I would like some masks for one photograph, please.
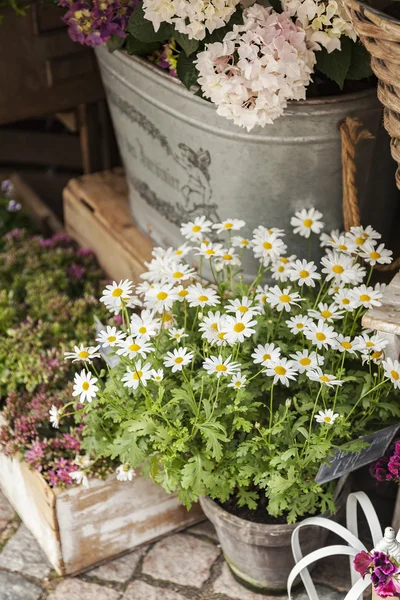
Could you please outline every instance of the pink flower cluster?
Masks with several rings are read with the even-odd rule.
[[[395,597],[399,597],[400,591],[400,583],[399,578],[400,574],[398,565],[394,559],[385,553],[375,551],[371,553],[363,551],[355,555],[354,564],[355,570],[363,577],[370,575],[372,583],[378,596],[382,598]]]
[[[371,465],[370,470],[371,475],[379,482],[392,481],[400,483],[400,440],[397,440],[391,448],[391,454],[380,458],[380,459]]]

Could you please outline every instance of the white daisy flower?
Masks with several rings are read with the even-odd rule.
[[[153,337],[154,337],[158,334],[161,324],[160,319],[156,318],[153,312],[149,310],[142,310],[140,316],[135,313],[131,315],[130,324],[130,332],[133,338],[139,338],[143,342],[149,341]]]
[[[289,380],[296,380],[296,376],[299,375],[294,361],[284,358],[280,357],[278,361],[269,363],[265,372],[267,376],[274,377],[273,381],[275,385],[278,381],[287,386],[289,386]]]
[[[136,296],[132,296],[126,303],[125,305],[127,309],[128,308],[134,309],[137,307],[141,307],[143,304],[141,300]]]
[[[247,239],[239,236],[234,236],[232,239],[232,245],[233,247],[237,247],[245,249],[249,247],[250,245],[250,240]]]
[[[178,258],[179,259],[185,257],[192,249],[192,248],[186,241],[185,243],[181,245],[176,249],[173,252],[173,256]]]
[[[226,345],[227,342],[225,338],[227,334],[226,321],[226,315],[222,315],[218,310],[215,314],[210,311],[206,317],[205,316],[199,326],[199,330],[203,332],[202,334],[202,338],[207,340],[211,344],[215,344],[220,346]]]
[[[181,285],[178,285],[175,289],[175,290],[177,294],[177,300],[180,302],[182,302],[187,298],[188,292],[187,288]]]
[[[356,245],[360,247],[368,240],[370,241],[375,240],[379,240],[383,236],[379,233],[370,226],[365,227],[361,226],[352,226],[350,229],[349,237],[351,237]]]
[[[241,262],[233,247],[232,247],[227,250],[225,248],[218,257],[215,263],[215,267],[217,271],[221,270],[225,267],[240,266]]]
[[[271,233],[263,227],[259,227],[253,233],[254,236],[251,243],[255,258],[261,259],[266,267],[270,262],[278,259],[281,255],[285,254],[287,247],[284,243],[275,233]]]
[[[308,324],[304,332],[305,337],[311,341],[312,343],[316,345],[318,349],[332,347],[334,346],[337,335],[332,326],[327,325],[321,318],[317,324],[313,322]]]
[[[176,320],[174,314],[170,312],[164,312],[162,316],[160,320],[161,320],[161,326],[163,330],[168,330],[172,328],[176,323]]]
[[[382,362],[383,367],[385,376],[389,378],[395,388],[400,388],[400,364],[398,360],[393,360],[388,358]]]
[[[309,262],[305,260],[296,260],[290,267],[289,272],[288,270],[289,277],[292,282],[296,282],[300,286],[307,285],[305,286],[315,287],[315,280],[321,279],[321,275],[317,272],[317,268],[313,261]]]
[[[242,297],[243,298],[230,299],[226,308],[226,312],[237,314],[237,313],[244,314],[250,313],[252,316],[260,313],[259,307],[255,307],[253,304],[253,301],[246,296]]]
[[[109,347],[113,347],[123,340],[126,334],[120,331],[118,331],[116,327],[107,326],[106,329],[102,330],[95,339],[101,344],[101,346],[105,348]]]
[[[149,362],[142,365],[142,361],[139,359],[132,368],[128,367],[121,381],[122,381],[125,387],[135,390],[139,387],[140,383],[146,387],[148,380],[152,379],[153,374],[153,370]]]
[[[259,235],[263,236],[266,232],[270,235],[274,234],[277,237],[281,237],[285,236],[285,230],[276,227],[268,228],[262,225],[258,225],[253,231],[253,237],[255,237]]]
[[[318,319],[322,319],[327,322],[331,323],[335,320],[343,319],[343,312],[339,309],[337,305],[333,303],[329,305],[326,303],[319,302],[318,306],[318,310],[312,309],[308,310],[308,315],[313,318]]]
[[[134,476],[136,475],[136,474],[133,468],[128,465],[124,464],[122,464],[117,467],[116,472],[116,476],[117,480],[122,481],[132,481]]]
[[[312,232],[318,234],[320,233],[324,226],[324,223],[320,219],[324,216],[319,211],[314,208],[310,208],[309,210],[303,209],[295,213],[295,215],[291,218],[290,223],[294,228],[293,230],[295,234],[299,233],[298,234],[305,238],[309,238]]]
[[[324,356],[319,355],[315,352],[305,349],[290,355],[290,358],[294,360],[297,369],[299,373],[303,373],[311,369],[316,369],[324,363]]]
[[[179,341],[183,338],[188,336],[189,335],[185,333],[184,328],[178,328],[172,327],[168,332],[168,336],[173,340]]]
[[[50,422],[54,428],[59,428],[59,424],[62,416],[62,409],[58,409],[55,405],[52,405],[51,409],[49,411],[49,418]]]
[[[342,334],[338,334],[337,339],[336,337],[334,348],[340,352],[347,352],[351,354],[356,354],[357,348],[357,342],[353,341],[350,336],[343,336]]]
[[[334,238],[334,236],[339,237],[340,233],[339,229],[334,229],[336,230],[332,230],[329,234],[327,233],[322,232],[319,238],[321,248],[326,247],[330,245]]]
[[[392,258],[393,252],[385,248],[384,244],[381,244],[377,247],[375,247],[372,241],[366,241],[358,255],[363,258],[366,262],[372,266],[374,266],[377,264],[390,264],[394,258]]]
[[[178,298],[176,290],[171,283],[165,283],[163,284],[156,284],[146,292],[145,297],[145,305],[149,308],[160,313],[167,310],[167,311],[171,309],[173,304]]]
[[[167,274],[176,266],[177,262],[174,258],[173,260],[170,255],[157,256],[149,263],[146,262],[145,264],[148,270],[140,275],[141,278],[146,280],[151,283],[156,284],[164,283],[166,280]],[[139,294],[139,286],[137,290]]]
[[[103,302],[110,311],[117,315],[131,298],[132,294],[133,283],[127,279],[126,280],[122,280],[118,283],[114,282],[106,287],[103,291],[103,295],[101,296],[100,301]]]
[[[96,393],[100,389],[95,385],[98,380],[97,378],[93,376],[91,372],[87,372],[83,369],[80,374],[76,373],[74,379],[73,393],[71,394],[75,397],[79,396],[80,403],[84,403],[85,401],[90,402],[96,397]]]
[[[231,230],[237,231],[244,227],[246,225],[245,221],[237,219],[227,219],[220,223],[214,224],[212,225],[213,229],[215,229],[217,234],[221,234],[225,231],[233,231]]]
[[[388,345],[389,341],[383,337],[379,337],[379,334],[370,335],[367,329],[360,335],[355,337],[353,342],[355,350],[358,350],[364,354],[367,353],[377,352],[381,351]]]
[[[327,246],[334,248],[334,250],[347,254],[351,254],[355,253],[357,248],[351,236],[344,234],[339,235],[333,232],[331,238],[327,244]]]
[[[144,296],[147,292],[147,291],[153,287],[153,286],[150,282],[146,281],[142,281],[144,282],[139,283],[136,288],[136,291],[139,295]]]
[[[263,345],[258,344],[251,356],[253,359],[254,364],[260,364],[266,366],[269,361],[275,362],[279,362],[281,352],[280,348],[276,346],[272,343]]]
[[[336,419],[340,416],[339,413],[334,413],[332,409],[328,409],[324,411],[321,410],[315,417],[316,421],[319,423],[323,423],[327,424],[332,425]]]
[[[351,294],[351,289],[347,288],[342,288],[337,291],[333,296],[334,301],[336,305],[340,308],[345,310],[351,312],[357,307],[356,304],[357,304]]]
[[[296,335],[297,334],[304,332],[304,330],[312,320],[308,316],[302,315],[298,315],[289,318],[286,322],[286,324],[289,328],[292,334]]]
[[[85,362],[91,362],[95,358],[101,355],[97,352],[101,346],[92,347],[94,346],[87,347],[82,344],[79,346],[74,346],[74,352],[64,352],[65,360],[72,359],[72,362],[82,361]]]
[[[353,261],[352,257],[342,253],[328,251],[326,255],[321,259],[322,271],[326,276],[327,281],[333,280],[338,282],[342,281],[345,283],[353,283],[351,278],[352,274]]]
[[[128,336],[127,338],[121,341],[118,345],[117,355],[128,357],[129,359],[133,359],[139,356],[143,358],[155,349],[149,342],[142,341],[142,339],[136,338],[134,340],[132,336]]]
[[[207,357],[203,363],[203,367],[209,375],[216,374],[217,377],[232,375],[240,369],[239,363],[231,362],[232,358],[231,354],[230,356],[224,360],[221,355],[216,356]]]
[[[171,352],[167,352],[164,358],[164,367],[172,367],[172,372],[180,371],[188,364],[192,361],[194,354],[193,352],[189,352],[187,348],[183,347],[184,348],[176,348]]]
[[[277,285],[268,289],[267,298],[267,302],[272,308],[276,307],[279,312],[283,310],[290,312],[292,306],[299,306],[299,302],[304,301],[297,292],[292,292],[290,286],[282,290]]]
[[[156,382],[160,382],[162,381],[164,377],[164,373],[163,369],[159,369],[157,370],[153,369],[151,379],[152,380]]]
[[[227,340],[229,344],[233,344],[237,342],[243,342],[245,338],[251,337],[255,332],[254,328],[257,324],[257,320],[252,320],[254,316],[250,313],[245,313],[243,314],[237,313],[235,317],[231,316],[227,316],[224,325],[227,331]]]
[[[216,257],[221,256],[224,250],[222,244],[218,243],[214,243],[208,242],[210,243],[202,243],[199,248],[195,248],[199,251],[195,254],[202,256],[207,260],[209,260]]]
[[[205,216],[197,217],[194,220],[194,221],[183,224],[180,229],[181,234],[187,239],[194,242],[201,241],[205,234],[211,232],[212,221],[207,220]]]
[[[69,473],[69,474],[72,480],[74,480],[76,484],[81,485],[86,489],[90,488],[89,487],[89,481],[87,476],[85,472],[81,470],[78,470],[74,471]]]
[[[232,377],[231,381],[228,385],[228,387],[231,387],[237,389],[241,389],[245,387],[246,381],[246,377],[245,375],[241,375],[240,371],[239,373],[235,373]]]
[[[255,301],[259,303],[262,306],[267,302],[269,286],[268,284],[264,285],[265,286],[258,285],[256,289]]]
[[[361,354],[361,358],[363,366],[367,361],[368,364],[371,360],[374,364],[381,365],[385,357],[384,351],[382,350],[375,350],[371,352],[365,352]]]
[[[371,286],[367,286],[365,284],[355,287],[351,290],[351,296],[357,308],[361,306],[365,308],[379,307],[382,303],[380,301],[382,297],[382,294]]]
[[[291,264],[286,264],[279,261],[272,263],[271,269],[270,273],[272,278],[280,282],[284,282],[288,281],[290,273]]]
[[[196,307],[215,306],[219,304],[220,302],[217,292],[213,289],[209,287],[205,288],[199,283],[194,284],[196,285],[192,285],[187,288],[188,293],[187,298],[190,307]]]
[[[317,367],[313,370],[309,370],[305,373],[310,380],[315,381],[321,384],[331,388],[335,386],[335,385],[340,386],[343,384],[343,381],[338,379],[334,375],[330,374],[323,373],[320,367]]]
[[[183,263],[173,264],[166,270],[165,277],[166,281],[173,284],[177,283],[181,283],[189,279],[192,279],[195,272],[194,268],[192,268],[188,265]]]

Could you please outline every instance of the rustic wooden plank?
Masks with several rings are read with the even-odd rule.
[[[129,278],[136,282],[140,281],[140,274],[146,270],[144,262],[150,260],[153,245],[149,237],[138,229],[130,214],[128,200],[128,188],[121,168],[94,174],[71,180],[64,191],[64,214],[67,232],[82,245],[90,248],[94,251],[101,266],[110,277],[117,280]]]
[[[32,189],[30,186],[25,183],[19,175],[13,174],[10,178],[14,186],[16,193],[16,198],[23,206],[38,228],[45,233],[50,233],[59,232],[64,230],[62,223],[53,212],[40,198]]]
[[[80,143],[79,137],[66,133],[48,133],[40,131],[36,131],[7,128],[0,128],[0,162],[11,164],[27,164],[48,166],[53,165],[60,167],[80,170],[82,165]]]
[[[364,327],[373,329],[393,335],[400,335],[400,273],[397,273],[385,290],[382,300],[382,305],[373,309],[368,310],[363,317],[362,324]]]
[[[71,133],[77,133],[79,130],[78,118],[76,109],[58,112],[55,114],[56,119],[62,123]]]

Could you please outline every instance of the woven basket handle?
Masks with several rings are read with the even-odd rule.
[[[363,128],[362,122],[357,118],[347,117],[340,123],[342,168],[343,184],[343,211],[344,227],[347,232],[351,227],[360,225],[360,212],[358,194],[356,184],[356,165],[355,161],[357,145],[362,140],[375,138],[367,129]],[[388,265],[375,265],[375,269],[381,271],[392,271],[400,269],[400,257]]]

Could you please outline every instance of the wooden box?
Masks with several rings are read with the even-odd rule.
[[[129,208],[127,185],[122,168],[91,175],[87,175],[71,180],[63,191],[64,207],[64,215],[66,230],[82,246],[90,248],[96,255],[98,262],[106,273],[113,279],[118,280],[128,278],[136,283],[140,282],[140,275],[147,270],[144,263],[151,260],[151,253],[153,245],[149,237],[139,230],[132,218]]]
[[[113,474],[105,480],[90,480],[90,488],[86,489],[81,486],[74,486],[62,491],[50,488],[39,472],[30,470],[26,463],[15,458],[11,459],[0,454],[0,484],[6,496],[24,523],[35,537],[58,574],[63,576],[77,573],[168,533],[182,529],[205,518],[199,505],[195,505],[189,513],[174,495],[169,495],[159,486],[139,474],[130,482],[119,482]]]

